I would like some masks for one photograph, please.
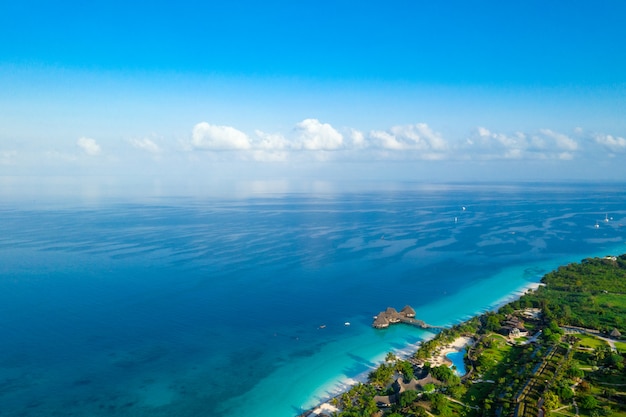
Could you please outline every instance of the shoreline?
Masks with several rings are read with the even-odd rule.
[[[563,265],[578,261],[577,257],[585,258],[602,257],[609,253],[624,253],[625,244],[621,243],[615,247],[605,251],[584,255],[585,254],[571,255],[558,263],[543,261],[541,266],[547,268],[540,274],[534,275],[538,281],[527,281],[517,288],[478,309],[472,313],[440,325],[446,327],[461,323],[490,311],[496,311],[505,305],[518,299],[530,290],[535,290],[544,285],[540,280],[545,274]],[[384,357],[388,351],[375,356],[371,361],[375,366],[362,373],[352,377],[343,375],[338,377],[319,387],[309,398],[298,417],[316,417],[333,405],[329,404],[332,399],[341,395],[358,383],[366,383],[369,372],[384,362]],[[431,336],[420,341],[392,351],[396,355],[403,358],[410,356],[416,352],[422,343],[432,339],[435,335]],[[401,351],[403,356],[397,354]]]
[[[316,392],[325,393],[320,395],[314,394],[307,404],[313,404],[296,417],[313,417],[322,415],[325,411],[332,412],[339,411],[329,402],[333,399],[348,391],[354,386],[360,383],[367,383],[369,373],[384,362],[384,356],[389,352],[384,352],[370,360],[375,365],[366,371],[354,376],[347,376],[341,377],[320,387]],[[447,323],[444,327],[449,327],[490,311],[496,311],[503,306],[518,299],[530,290],[535,290],[544,284],[537,282],[529,282],[519,288],[495,301],[485,308],[454,322]],[[444,365],[452,366],[452,361],[446,357],[448,353],[458,352],[473,341],[468,337],[460,337],[427,360],[434,366]],[[408,344],[404,347],[392,351],[397,357],[404,360],[410,357],[418,351],[422,343],[432,339],[435,335],[430,336],[415,343]]]
[[[504,297],[499,300],[490,307],[484,311],[497,311],[502,307],[518,299],[530,290],[535,291],[542,286],[546,285],[540,282],[539,282],[532,282],[520,288],[519,290]]]
[[[353,378],[347,378],[341,386],[338,386],[339,390],[335,392],[335,394],[319,403],[314,407],[303,413],[298,415],[298,417],[314,417],[322,415],[326,412],[337,412],[340,410],[331,404],[332,399],[338,397],[349,390],[350,388],[359,383],[367,383],[368,376],[369,372],[365,372]],[[430,362],[432,366],[438,366],[443,365],[452,366],[452,361],[447,356],[448,354],[462,351],[465,347],[473,344],[474,340],[470,337],[462,336],[457,338],[451,343],[444,346],[441,350],[437,352],[431,357],[423,362]],[[411,356],[418,349],[422,342],[417,342],[419,343],[408,345],[415,348],[408,352],[409,348],[401,349],[394,353],[400,359],[405,359]]]
[[[447,356],[448,354],[453,353],[461,352],[465,347],[473,344],[473,339],[469,337],[463,336],[456,338],[453,342],[442,347],[442,349],[432,357],[426,360],[431,363],[431,366],[438,366],[443,365],[452,366],[453,364],[451,360]]]

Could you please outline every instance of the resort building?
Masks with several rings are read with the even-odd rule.
[[[403,322],[411,324],[418,324],[423,323],[415,319],[415,310],[411,307],[407,305],[399,312],[392,307],[388,307],[385,311],[380,312],[375,318],[373,323],[373,327],[380,329],[387,328],[391,324]]]
[[[510,315],[507,316],[507,320],[502,323],[502,327],[500,328],[499,333],[510,338],[524,337],[528,335],[528,331],[524,328],[524,323],[519,317]]]
[[[387,318],[386,314],[382,311],[377,317],[376,315],[373,325],[373,327],[380,329],[389,327],[389,321]]]
[[[416,314],[415,310],[410,306],[408,305],[401,310],[401,314],[402,314],[408,318],[415,318]]]

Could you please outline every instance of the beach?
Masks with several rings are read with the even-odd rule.
[[[340,395],[359,383],[367,383],[369,372],[373,370],[379,365],[383,363],[387,352],[382,352],[372,360],[370,368],[366,371],[351,377],[345,376],[332,383],[325,385],[322,389],[317,391],[307,403],[309,407],[300,416],[312,416],[320,415],[325,411],[332,411],[336,409],[330,402],[332,398]],[[474,311],[470,314],[460,315],[464,319],[452,322],[455,324],[488,311],[496,311],[501,307],[519,298],[528,291],[533,291],[543,285],[539,282],[527,282],[516,288],[512,289],[508,293],[490,301],[478,298],[471,298],[478,293],[485,294],[485,289],[494,285],[495,281],[501,282],[501,276],[497,276],[492,280],[488,280],[481,286],[458,296],[465,299],[465,306],[473,307],[476,301],[482,302],[485,307]],[[474,338],[462,336],[457,338],[452,342],[442,346],[436,350],[432,356],[420,361],[423,364],[428,363],[433,367],[444,365],[453,366],[453,362],[448,355],[462,352],[474,343]],[[399,359],[410,359],[420,347],[422,343],[433,338],[435,333],[424,334],[423,339],[417,342],[408,344],[401,348],[390,350]],[[403,329],[410,332],[413,327],[401,324],[397,324],[393,329]],[[515,268],[507,272],[511,276],[517,276],[520,272]],[[539,265],[535,265],[525,269],[536,271]]]
[[[424,361],[430,363],[432,367],[441,366],[441,365],[452,366],[453,364],[451,360],[448,357],[449,354],[463,351],[466,347],[471,345],[473,343],[473,339],[469,337],[459,337],[449,344],[445,345],[438,349],[436,353],[430,358]]]
[[[367,383],[368,379],[368,372],[360,375],[355,378],[351,378],[344,380],[341,384],[337,386],[333,396],[325,400],[310,410],[303,413],[299,416],[306,417],[312,417],[339,411],[337,407],[333,406],[330,402],[331,399],[338,396],[347,391],[353,386],[359,383]],[[430,363],[430,366],[434,367],[442,365],[448,366],[452,366],[452,361],[446,356],[450,354],[463,351],[467,346],[471,346],[474,340],[469,337],[458,337],[453,342],[443,346],[435,352],[433,356],[422,361],[424,363]],[[412,357],[422,343],[417,343],[396,351],[394,353],[398,359],[406,360]]]

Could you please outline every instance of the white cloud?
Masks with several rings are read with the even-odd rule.
[[[218,150],[246,150],[251,148],[250,140],[246,134],[232,127],[227,126],[212,125],[202,121],[194,126],[192,134],[192,147],[197,149]]]
[[[433,131],[427,124],[423,123],[419,123],[414,126],[410,131],[411,134],[414,134],[417,139],[425,140],[428,144],[430,150],[437,151],[445,151],[448,147],[447,143],[439,133]]]
[[[186,150],[238,151],[213,157],[252,161],[369,160],[395,160],[399,159],[430,160],[570,160],[579,156],[581,143],[572,136],[548,129],[543,129],[529,133],[520,131],[509,133],[494,132],[483,126],[477,127],[474,134],[451,143],[425,123],[394,126],[384,130],[374,130],[367,133],[349,127],[339,131],[329,124],[313,118],[301,120],[286,136],[282,133],[269,133],[257,130],[250,136],[234,127],[214,125],[204,122],[196,124],[193,129],[192,138],[186,145]],[[597,141],[613,149],[626,149],[626,139],[606,136],[597,136]],[[150,151],[161,150],[155,143],[148,139],[132,140],[133,146]]]
[[[370,141],[374,147],[379,147],[388,150],[395,150],[399,151],[406,150],[420,151],[424,152],[423,156],[426,156],[433,152],[438,153],[440,157],[448,148],[448,144],[440,134],[434,131],[425,123],[405,126],[394,126],[388,131],[371,131],[369,137]],[[429,155],[428,159],[432,159]]]
[[[473,156],[482,159],[573,159],[574,153],[579,147],[578,143],[567,135],[547,129],[541,129],[538,133],[530,134],[518,131],[512,134],[496,133],[491,131],[484,127],[478,127],[475,134],[467,140],[464,149],[471,150]]]
[[[288,151],[290,144],[284,136],[280,134],[272,134],[256,130],[255,132],[256,138],[251,143],[252,152],[251,155],[253,160],[265,162],[280,162],[288,160]]]
[[[161,148],[157,144],[151,140],[147,138],[141,139],[131,139],[130,143],[136,148],[148,152],[157,154],[161,152]]]
[[[404,144],[397,139],[395,135],[385,131],[372,131],[369,136],[371,141],[374,145],[374,146],[378,146],[384,149],[391,150],[401,150],[406,148],[405,144]]]
[[[595,134],[594,138],[596,142],[612,152],[622,152],[626,151],[626,139],[621,137],[615,137],[611,135],[599,134]]]
[[[98,155],[101,151],[101,147],[97,143],[95,139],[84,137],[82,137],[77,140],[77,145],[88,155],[93,156]]]
[[[361,131],[355,129],[351,129],[350,132],[351,146],[356,149],[360,149],[365,147],[367,145],[366,141],[365,136]]]
[[[541,129],[540,133],[554,141],[558,148],[567,151],[574,151],[578,149],[578,143],[567,135],[561,133],[555,132],[549,129]]]
[[[287,149],[290,145],[284,136],[280,134],[273,134],[267,133],[257,130],[255,133],[258,139],[253,145],[254,148],[269,151],[283,150]]]
[[[491,136],[491,132],[487,129],[483,127],[479,126],[477,129],[477,132],[480,137],[487,137]]]
[[[298,137],[298,143],[303,149],[310,150],[336,150],[342,147],[343,143],[343,136],[329,124],[322,123],[316,119],[306,119],[296,125],[296,130]]]
[[[479,140],[477,142],[488,148],[503,147],[512,150],[519,150],[527,147],[527,140],[526,135],[521,132],[517,132],[512,136],[500,133],[494,133],[483,127],[478,127],[477,132]],[[517,151],[513,153],[517,155]]]

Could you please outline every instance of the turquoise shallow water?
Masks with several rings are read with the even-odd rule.
[[[433,335],[401,325],[380,332],[371,328],[372,316],[388,306],[413,305],[419,318],[436,325],[448,325],[498,305],[539,280],[542,275],[562,264],[588,257],[625,252],[626,196],[623,186],[556,184],[552,185],[467,185],[409,186],[372,192],[260,194],[236,198],[197,196],[107,200],[95,202],[4,200],[0,205],[0,326],[5,336],[0,341],[0,399],[6,416],[144,416],[293,416],[339,390],[345,381],[367,373],[388,351],[403,349]]]

